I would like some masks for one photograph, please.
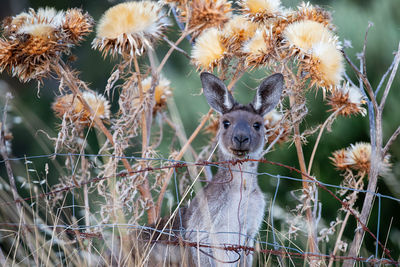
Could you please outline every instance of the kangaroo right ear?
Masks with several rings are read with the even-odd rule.
[[[224,83],[217,77],[210,73],[206,72],[202,72],[200,76],[203,88],[203,91],[209,105],[216,111],[222,114],[227,112],[232,109],[235,102],[234,98],[231,94],[227,89]]]
[[[279,73],[276,73],[263,80],[258,89],[255,97],[252,103],[253,107],[257,111],[262,115],[265,115],[277,105],[281,97],[282,92],[284,85],[284,79],[283,75]]]

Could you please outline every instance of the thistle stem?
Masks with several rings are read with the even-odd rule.
[[[22,207],[19,201],[20,197],[18,193],[12,168],[10,163],[7,151],[5,135],[6,128],[7,112],[8,101],[11,97],[11,94],[10,97],[6,97],[6,102],[4,106],[3,117],[2,115],[2,120],[0,123],[0,153],[3,158],[10,184],[11,192],[12,190],[13,197],[16,202],[17,209],[19,213],[20,216],[22,216]]]
[[[68,66],[63,67],[60,62],[59,64],[53,66],[55,71],[59,78],[63,78],[65,82],[85,108],[90,113],[93,120],[96,125],[104,134],[112,146],[116,145],[115,144],[113,137],[106,127],[104,125],[102,121],[95,113],[83,97],[78,85],[77,84],[73,75],[67,67]],[[155,209],[153,203],[151,194],[149,188],[148,181],[144,180],[143,184],[137,185],[142,198],[146,202],[148,219],[148,223],[152,223],[155,222]],[[133,173],[133,170],[124,155],[121,155],[121,160],[125,168],[129,173]]]
[[[309,194],[310,186],[306,180],[308,180],[307,176],[303,174],[308,174],[307,170],[303,151],[300,136],[300,131],[299,122],[296,122],[293,127],[294,135],[294,141],[301,172],[302,172],[302,185],[304,193],[307,195],[303,203],[304,207],[306,210],[306,218],[308,225],[308,242],[310,250],[309,250],[311,254],[318,254],[318,248],[316,240],[314,220],[311,208],[307,206],[310,198]],[[295,105],[295,100],[292,95],[290,98],[290,104],[291,106]],[[314,260],[310,260],[310,266],[317,266],[313,261]]]
[[[313,149],[309,162],[308,169],[307,173],[310,175],[313,162],[316,152],[317,149],[322,136],[322,134],[324,130],[328,124],[333,118],[337,116],[337,114],[344,108],[342,107],[341,107],[329,116],[322,125],[320,130],[316,141],[314,145]]]

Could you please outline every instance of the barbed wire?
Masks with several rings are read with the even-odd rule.
[[[57,225],[35,224],[30,225],[18,223],[0,223],[0,226],[6,226],[18,228],[23,227],[27,229],[34,229],[36,228],[43,229],[47,228],[52,229],[56,228],[63,229],[65,233],[77,236],[84,239],[103,239],[103,235],[98,232],[82,232],[86,230],[99,228],[104,229],[110,229],[118,227],[122,228],[142,230],[152,231],[173,237],[179,238],[180,239],[175,241],[167,240],[146,240],[142,239],[137,241],[151,243],[155,242],[167,245],[190,247],[218,249],[240,253],[240,251],[249,252],[256,252],[265,254],[269,254],[277,256],[299,258],[328,259],[332,259],[335,261],[352,260],[374,264],[389,264],[397,266],[400,266],[400,261],[384,258],[379,259],[372,256],[368,257],[351,257],[334,255],[328,254],[304,252],[296,248],[279,245],[275,249],[275,244],[269,242],[257,240],[256,238],[252,238],[245,234],[234,232],[210,232],[198,230],[166,229],[162,230],[148,226],[128,224],[122,224],[118,223],[114,224],[102,224],[87,226],[80,225],[75,227],[70,225]],[[199,242],[192,242],[181,238],[181,233],[188,233],[195,232],[213,234],[213,235],[224,234],[231,234],[240,235],[247,238],[253,239],[257,244],[264,245],[274,246],[274,249],[259,249],[252,247],[242,245],[228,244],[211,244]]]
[[[256,251],[266,254],[270,254],[285,257],[290,256],[304,258],[304,257],[326,258],[340,261],[348,259],[372,263],[388,264],[392,264],[400,266],[400,262],[393,260],[389,250],[379,240],[379,232],[381,216],[381,199],[384,198],[400,203],[400,199],[391,196],[365,190],[320,182],[317,178],[304,173],[293,167],[284,164],[263,159],[243,159],[227,161],[213,162],[206,161],[194,162],[179,161],[162,158],[147,158],[131,156],[123,157],[107,154],[89,154],[67,153],[54,153],[40,155],[9,158],[8,161],[19,161],[24,160],[25,164],[29,164],[30,160],[44,158],[56,159],[56,157],[63,157],[80,156],[97,158],[104,157],[123,158],[138,161],[150,161],[167,162],[171,164],[158,167],[148,167],[129,172],[123,171],[112,176],[95,177],[85,181],[60,188],[59,189],[7,202],[1,202],[0,206],[30,201],[67,192],[86,185],[95,183],[112,178],[125,178],[140,173],[157,171],[165,169],[174,169],[175,187],[177,185],[175,170],[195,166],[202,167],[211,166],[228,170],[231,172],[238,172],[228,167],[251,161],[279,166],[304,176],[307,180],[299,178],[264,172],[249,172],[241,169],[240,172],[252,174],[259,176],[265,175],[277,179],[277,183],[275,193],[272,201],[274,205],[278,191],[280,179],[285,179],[300,182],[306,181],[314,184],[328,193],[341,204],[342,208],[350,212],[357,221],[362,229],[368,233],[376,242],[375,255],[368,258],[356,257],[350,257],[322,254],[312,254],[292,248],[279,245],[276,241],[273,223],[273,206],[271,210],[271,215],[273,243],[264,242],[253,240],[259,244],[272,245],[274,250],[267,249]],[[370,193],[375,195],[378,199],[378,225],[376,235],[365,225],[361,221],[349,203],[341,199],[328,188],[341,189],[363,193]],[[26,225],[23,227],[38,227],[44,229],[45,227],[64,228],[66,232],[77,235],[81,238],[102,238],[101,233],[85,232],[90,229],[110,227],[126,227],[154,231],[165,234],[177,231],[181,233],[185,233],[191,230],[183,229],[181,215],[179,209],[180,229],[165,229],[161,231],[155,228],[138,225],[122,225],[118,224],[106,225],[81,226],[77,227],[65,225],[58,225],[54,226],[46,225]],[[239,250],[247,252],[254,252],[254,248],[232,244],[226,244],[218,249],[232,250],[233,251]],[[212,244],[204,244],[180,240],[175,245],[196,246],[205,246],[208,248],[219,248]],[[378,259],[378,247],[381,247],[384,253],[389,259],[384,258]],[[13,224],[4,222],[0,224],[2,226],[12,226]],[[179,196],[177,186],[176,187],[175,192],[179,202]],[[72,204],[74,215],[76,205]],[[202,182],[212,183],[212,181],[202,180]],[[0,164],[4,164],[6,160],[1,160]],[[165,240],[157,240],[157,242],[165,242]],[[168,241],[170,245],[174,245],[172,241]],[[217,232],[216,234],[224,233],[228,232]],[[242,235],[241,233],[232,233]],[[230,182],[229,178],[226,182]]]

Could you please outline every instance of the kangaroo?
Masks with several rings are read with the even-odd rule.
[[[255,237],[259,230],[262,223],[266,205],[263,194],[258,186],[256,173],[258,166],[257,162],[245,162],[232,166],[222,165],[207,186],[200,192],[196,196],[186,210],[183,219],[186,233],[183,239],[203,244],[222,245],[227,244],[253,246]],[[284,83],[283,75],[278,73],[270,76],[262,81],[252,102],[246,105],[237,103],[222,81],[211,73],[204,72],[200,75],[204,94],[209,105],[220,114],[220,124],[218,136],[219,143],[218,152],[219,161],[226,161],[245,158],[260,159],[264,144],[265,129],[263,122],[263,116],[274,108],[280,99]],[[200,247],[198,248],[190,248],[191,265],[204,266],[251,266],[253,258],[251,254],[239,253],[223,250]]]
[[[185,231],[181,231],[181,236],[152,233],[152,239],[178,240],[205,245],[240,245],[253,246],[255,237],[259,230],[262,223],[265,210],[265,200],[257,182],[257,162],[248,162],[233,165],[227,163],[222,164],[210,182],[198,193],[189,205],[181,210],[181,224]],[[218,135],[218,153],[219,161],[224,162],[243,158],[261,159],[265,137],[265,130],[263,122],[263,116],[275,107],[280,99],[284,82],[282,74],[273,74],[262,81],[252,102],[246,105],[239,104],[235,100],[222,81],[211,73],[204,72],[200,75],[204,94],[209,105],[220,114],[220,125]],[[166,264],[172,266],[252,266],[253,257],[251,254],[208,248],[204,246],[185,248],[159,244],[153,246],[147,266],[158,266]],[[171,222],[166,228],[179,229],[176,217],[175,222]],[[165,222],[160,222],[158,228],[163,228]]]

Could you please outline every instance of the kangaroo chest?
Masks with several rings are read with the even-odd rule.
[[[206,187],[202,193],[197,196],[192,204],[192,211],[187,222],[187,229],[198,230],[197,237],[200,241],[210,241],[221,244],[244,244],[248,238],[254,238],[260,227],[263,219],[265,207],[265,202],[264,197],[257,183],[257,176],[250,173],[256,171],[256,167],[241,166],[239,167],[235,166],[230,172],[221,172],[217,173],[213,180],[216,183],[211,183]],[[208,233],[216,233],[211,235]]]
[[[231,242],[237,243],[239,238],[240,243],[243,243],[244,237],[253,237],[255,233],[257,233],[261,225],[263,219],[265,207],[265,202],[264,197],[257,183],[257,175],[247,173],[247,170],[242,170],[242,172],[239,171],[233,172],[233,179],[230,185],[226,187],[221,196],[225,201],[221,201],[220,210],[216,212],[216,216],[214,222],[215,228],[220,229],[225,232],[234,233],[238,233],[238,236],[231,234],[229,240]]]

